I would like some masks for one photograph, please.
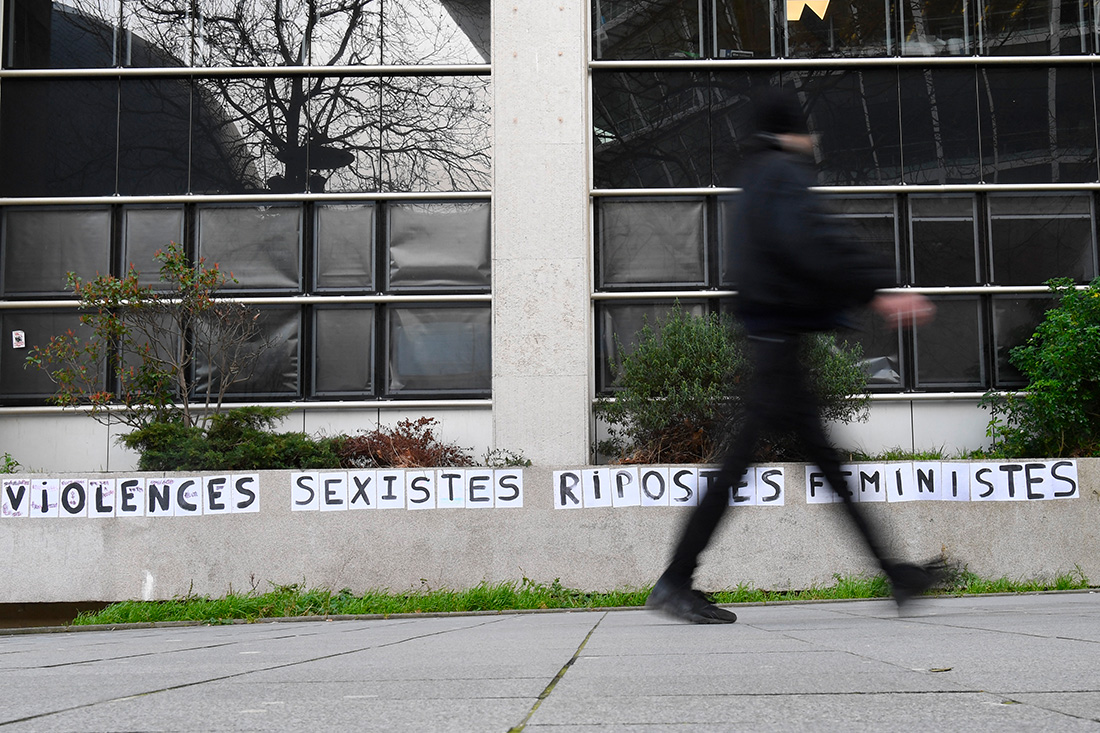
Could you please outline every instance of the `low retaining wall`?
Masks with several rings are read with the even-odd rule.
[[[638,506],[584,506],[584,481],[573,485],[570,469],[528,468],[503,472],[469,471],[459,480],[427,471],[386,480],[381,472],[357,477],[340,472],[305,474],[274,470],[235,476],[140,474],[83,477],[34,475],[5,477],[4,492],[23,486],[55,486],[54,503],[65,485],[79,478],[84,491],[65,500],[76,516],[36,499],[39,513],[57,512],[57,517],[10,516],[12,501],[5,496],[5,517],[0,520],[0,550],[5,570],[0,603],[166,599],[190,593],[219,596],[230,590],[269,589],[269,583],[364,590],[369,588],[466,587],[485,581],[535,579],[593,591],[651,583],[664,566],[675,533],[688,511],[674,494],[668,506],[651,506],[653,490],[639,495]],[[1100,580],[1100,458],[1076,461],[1077,497],[1047,501],[1031,500],[1068,485],[1041,476],[1028,486],[1021,471],[992,471],[1003,494],[1006,479],[1016,478],[1013,501],[925,501],[868,503],[867,512],[888,531],[899,557],[923,559],[944,554],[986,577],[1034,578],[1080,568],[1092,581]],[[802,464],[780,464],[784,487],[782,506],[767,502],[776,482],[760,476],[756,505],[733,508],[697,575],[699,586],[713,589],[745,584],[765,588],[795,588],[830,582],[833,574],[871,571],[875,568],[852,535],[841,506],[806,501],[814,479]],[[399,482],[407,489],[401,508],[379,510]],[[114,497],[92,482],[107,477]],[[884,474],[896,474],[893,464],[883,464]],[[563,478],[573,489],[563,498]],[[56,483],[33,484],[44,477]]]

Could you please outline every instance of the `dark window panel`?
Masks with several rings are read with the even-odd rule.
[[[314,312],[314,357],[313,370],[315,394],[325,396],[369,396],[374,392],[373,379],[374,307],[367,306],[351,308],[335,308],[317,307]]]
[[[315,287],[319,290],[346,290],[371,291],[375,290],[373,274],[375,225],[376,206],[372,204],[333,204],[316,206],[316,234]]]
[[[1091,197],[1086,194],[1073,195],[990,196],[988,200],[990,220],[989,224],[992,253],[992,281],[999,285],[1038,285],[1053,277],[1069,277],[1083,283],[1096,276],[1096,249]]]
[[[301,310],[296,306],[259,306],[259,330],[255,338],[242,346],[241,354],[246,358],[258,353],[251,370],[228,388],[226,395],[238,398],[281,397],[300,397],[299,383]],[[198,360],[196,380],[196,395],[202,395],[206,391],[210,373],[210,358],[201,356]]]
[[[674,306],[672,301],[608,301],[597,304],[598,351],[597,356],[598,390],[604,393],[615,388],[618,379],[617,370],[621,364],[623,355],[633,352],[642,328],[647,324],[655,330],[659,330],[661,321],[668,315]],[[700,301],[680,300],[679,305],[687,314],[700,317],[706,313],[706,304]]]
[[[393,290],[420,289],[440,289],[485,290],[489,288],[491,271],[490,250],[490,204],[486,202],[464,203],[412,203],[391,205],[388,209],[389,288]]]
[[[188,79],[152,78],[148,79],[122,79],[120,90],[119,129],[121,144],[119,148],[119,194],[126,195],[184,194],[189,191],[190,145],[192,112],[191,107],[191,85]]]
[[[768,58],[777,56],[774,28],[779,21],[778,9],[774,0],[716,0],[715,6],[716,40],[715,56],[720,59],[731,58]]]
[[[732,255],[733,237],[737,236],[736,231],[739,201],[738,194],[718,196],[716,203],[717,211],[718,239],[717,243],[719,262],[719,288],[737,288],[737,263]]]
[[[118,80],[6,79],[3,83],[3,93],[0,97],[0,169],[5,172],[0,178],[0,195],[11,197],[44,196],[85,196],[115,194],[116,181],[118,118]]]
[[[701,44],[702,2],[698,0],[599,0],[593,2],[593,58],[599,60],[628,59],[688,59],[701,57],[703,52]]]
[[[784,74],[784,82],[791,82],[798,91],[808,115],[810,131],[817,135],[822,168],[821,183],[829,185],[899,184],[901,171],[898,80],[896,69],[877,69],[862,71],[821,71]]]
[[[721,71],[712,73],[710,125],[713,166],[713,184],[719,186],[738,186],[738,166],[756,144],[752,99],[762,88],[778,84],[780,75],[772,71]]]
[[[1091,68],[1066,67],[1033,67],[983,68],[978,71],[978,95],[981,125],[983,167],[985,180],[992,183],[1036,183],[1091,182],[1097,180],[1096,129]]]
[[[911,196],[909,200],[910,216],[910,244],[912,260],[911,283],[920,286],[972,286],[978,283],[978,255],[974,196],[953,196],[937,197]]]
[[[970,53],[974,40],[972,25],[969,21],[970,5],[969,0],[911,0],[897,5],[901,23],[900,46],[901,54],[912,56],[965,55]]]
[[[602,200],[598,212],[598,243],[601,286],[648,285],[706,285],[705,223],[705,202],[701,200],[648,201],[644,200]]]
[[[843,219],[851,234],[866,247],[876,254],[884,264],[892,268],[895,273],[895,284],[901,284],[901,271],[898,247],[897,202],[894,196],[851,196],[843,197],[830,195],[826,197],[828,208],[837,216]]]
[[[978,113],[974,70],[949,68],[922,69],[902,68],[898,70],[899,77],[904,173],[905,183],[917,184],[978,183],[981,179]]]
[[[905,386],[905,375],[901,344],[901,332],[868,309],[861,309],[851,313],[847,318],[847,327],[838,331],[838,341],[859,345],[862,350],[862,367],[867,377],[869,387],[873,390],[884,390],[899,389]]]
[[[24,367],[29,350],[35,346],[46,347],[52,337],[58,336],[72,330],[83,340],[91,337],[91,330],[80,324],[80,313],[74,310],[36,309],[32,311],[0,310],[0,324],[4,338],[0,338],[0,397],[6,401],[41,402],[56,393],[57,387],[49,378],[46,371],[30,366]],[[24,331],[26,348],[14,348],[11,333],[16,330]],[[107,383],[102,373],[98,378],[101,389]]]
[[[382,187],[383,191],[481,191],[490,189],[491,133],[491,89],[488,77],[394,77],[383,80],[381,97]]]
[[[711,109],[708,76],[684,72],[623,72],[593,71],[594,185],[599,188],[640,187],[692,187],[709,185],[712,180],[710,122]]]
[[[825,0],[787,0],[785,7],[787,57],[799,58],[878,56],[894,55],[894,44],[886,12],[887,5],[881,0],[853,0],[849,2],[829,2]]]
[[[381,122],[380,83],[377,79],[349,77],[314,77],[309,80],[310,98],[307,105],[308,133],[307,167],[309,171],[309,189],[313,192],[372,192],[381,190]],[[394,109],[399,116],[403,110]]]
[[[937,310],[933,321],[916,329],[915,348],[916,372],[916,388],[939,388],[950,387],[981,388],[987,386],[983,357],[984,337],[980,313],[980,303],[978,297],[932,297]]]
[[[209,206],[198,208],[198,255],[204,258],[208,267],[217,264],[223,274],[234,277],[238,282],[227,283],[225,290],[237,290],[300,291],[300,258],[302,211],[298,206]]]
[[[172,242],[183,243],[184,212],[182,207],[166,207],[160,208],[128,207],[123,210],[122,272],[125,276],[132,264],[139,272],[139,282],[143,285],[152,285],[159,289],[168,285],[161,282],[160,275],[161,262],[156,258],[156,253],[165,249]]]
[[[387,393],[396,395],[425,393],[488,394],[492,386],[490,322],[491,312],[489,306],[436,307],[420,306],[388,308],[388,356]]]
[[[65,4],[43,0],[10,0],[7,4],[5,24],[7,32],[5,68],[97,68],[118,66],[120,5],[118,0],[80,0]]]
[[[70,270],[86,280],[111,272],[110,259],[111,216],[108,209],[8,209],[3,214],[3,296],[10,297],[33,295],[59,295],[68,292],[67,275]]]
[[[978,4],[980,12],[978,33],[984,55],[1061,55],[1089,53],[1088,40],[1089,32],[1086,4],[1077,0],[984,0]]]
[[[1010,350],[1026,343],[1044,319],[1046,311],[1056,303],[1049,295],[1023,295],[1007,296],[999,295],[992,298],[993,312],[993,334],[995,353],[995,365],[994,386],[1004,388],[1018,388],[1026,385],[1026,379],[1010,361]]]

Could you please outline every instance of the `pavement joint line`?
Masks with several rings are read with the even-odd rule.
[[[485,621],[474,625],[419,634],[395,641],[363,647],[305,659],[198,680],[130,694],[104,700],[94,701],[57,710],[49,711],[11,720],[0,721],[0,727],[32,721],[56,715],[94,707],[208,684],[265,672],[273,671],[354,654],[369,650],[385,648],[417,640],[480,627],[501,622],[504,618]]]
[[[586,645],[606,616],[604,613],[596,622],[582,641],[572,656],[559,671],[537,698],[534,704],[520,723],[510,729],[507,733],[522,733],[529,722],[544,700],[548,698],[558,683],[577,660]]]

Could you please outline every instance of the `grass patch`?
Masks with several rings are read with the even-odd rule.
[[[349,590],[305,589],[298,584],[277,586],[267,593],[232,593],[218,599],[191,596],[168,601],[131,601],[116,603],[96,613],[81,613],[72,623],[78,625],[182,621],[220,623],[300,616],[380,615],[539,609],[582,609],[643,606],[650,587],[602,592],[587,592],[566,588],[557,580],[548,585],[526,579],[521,582],[483,583],[467,590],[421,589],[401,593],[373,590],[357,595]],[[837,600],[888,597],[891,589],[883,575],[837,575],[833,583],[799,590],[766,590],[744,585],[709,594],[716,603],[772,603],[782,601]],[[1049,580],[1014,581],[1007,578],[984,579],[964,569],[953,574],[939,592],[952,595],[1086,589],[1092,586],[1079,568]]]

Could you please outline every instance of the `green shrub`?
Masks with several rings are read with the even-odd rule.
[[[987,434],[994,440],[990,452],[994,457],[1058,456],[1100,456],[1100,281],[1099,277],[1079,291],[1070,279],[1056,279],[1048,282],[1057,302],[1026,343],[1011,350],[1010,361],[1026,377],[1027,385],[1022,393],[1011,395],[988,392],[981,403],[992,412]]]
[[[612,398],[598,401],[595,414],[607,424],[610,437],[597,446],[597,452],[621,463],[682,463],[713,462],[719,459],[728,437],[732,435],[743,415],[740,393],[749,380],[750,365],[745,353],[744,334],[728,320],[715,315],[695,317],[676,305],[656,330],[646,322],[633,351],[624,355],[617,373],[620,388]],[[832,334],[807,337],[802,354],[826,419],[847,422],[863,419],[867,411],[866,378],[860,366],[860,348],[837,344]],[[758,460],[800,460],[799,446],[787,436],[769,436],[760,447]]]

